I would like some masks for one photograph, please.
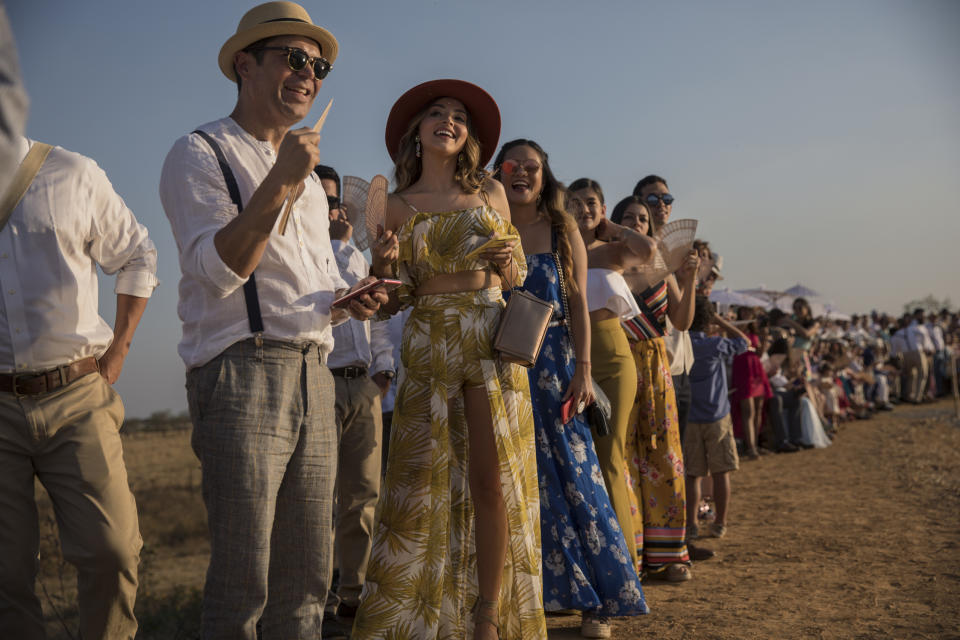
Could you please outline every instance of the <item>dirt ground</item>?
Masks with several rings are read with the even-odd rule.
[[[921,406],[903,406],[869,420],[843,424],[833,447],[772,456],[745,463],[734,476],[731,515],[726,538],[703,543],[717,552],[717,558],[694,565],[692,581],[677,585],[656,583],[643,585],[652,614],[640,618],[614,621],[614,638],[701,639],[855,639],[960,638],[960,423],[954,421],[951,401]],[[137,496],[145,545],[137,607],[141,639],[198,638],[198,605],[208,553],[203,508],[199,495],[199,467],[190,450],[188,432],[135,434],[124,439],[131,484]],[[41,508],[41,590],[51,638],[77,638],[72,570],[60,558],[48,502]],[[579,617],[548,617],[551,639],[579,638]]]

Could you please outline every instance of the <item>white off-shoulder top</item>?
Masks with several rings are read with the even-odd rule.
[[[587,272],[587,299],[589,312],[605,308],[610,310],[623,320],[638,316],[641,312],[628,285],[621,274],[613,270],[598,268],[589,268]]]

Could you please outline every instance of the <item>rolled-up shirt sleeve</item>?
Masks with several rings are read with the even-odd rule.
[[[390,340],[389,332],[388,321],[370,320],[371,352],[373,361],[370,369],[372,373],[376,373],[384,371],[396,371],[393,355],[393,345]]]
[[[160,188],[161,201],[170,223],[179,250],[181,270],[199,282],[217,298],[224,298],[243,285],[247,279],[238,275],[223,261],[214,244],[214,238],[217,232],[238,215],[237,208],[230,198],[222,172],[210,147],[198,135],[187,135],[176,142],[167,157],[162,170]]]
[[[91,214],[88,240],[90,255],[107,275],[117,274],[114,292],[148,299],[159,283],[156,276],[157,268],[157,251],[144,226],[138,222],[135,216],[116,192],[103,170],[91,160],[86,159],[86,166],[80,184],[80,190],[88,192]]]

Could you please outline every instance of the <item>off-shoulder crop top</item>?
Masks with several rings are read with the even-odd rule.
[[[398,276],[410,293],[422,283],[437,275],[489,269],[492,263],[476,258],[467,258],[468,254],[485,243],[491,235],[519,234],[512,224],[500,216],[496,210],[486,204],[472,208],[447,212],[416,212],[399,227],[397,234],[399,243]],[[526,275],[526,262],[522,247],[518,240],[512,256],[519,270],[517,282],[522,282]]]
[[[619,318],[624,319],[631,318],[639,314],[640,310],[634,299],[632,292],[621,274],[613,270],[597,268],[588,268],[587,273],[587,299],[589,312],[605,308],[617,314]]]

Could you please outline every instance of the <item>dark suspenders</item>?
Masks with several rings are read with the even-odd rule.
[[[229,194],[237,208],[238,214],[242,211],[242,202],[238,186],[233,173],[220,147],[212,137],[199,129],[192,132],[198,134],[211,146],[224,177]],[[252,333],[262,333],[264,329],[259,302],[254,271],[250,275],[243,288],[249,325]]]

